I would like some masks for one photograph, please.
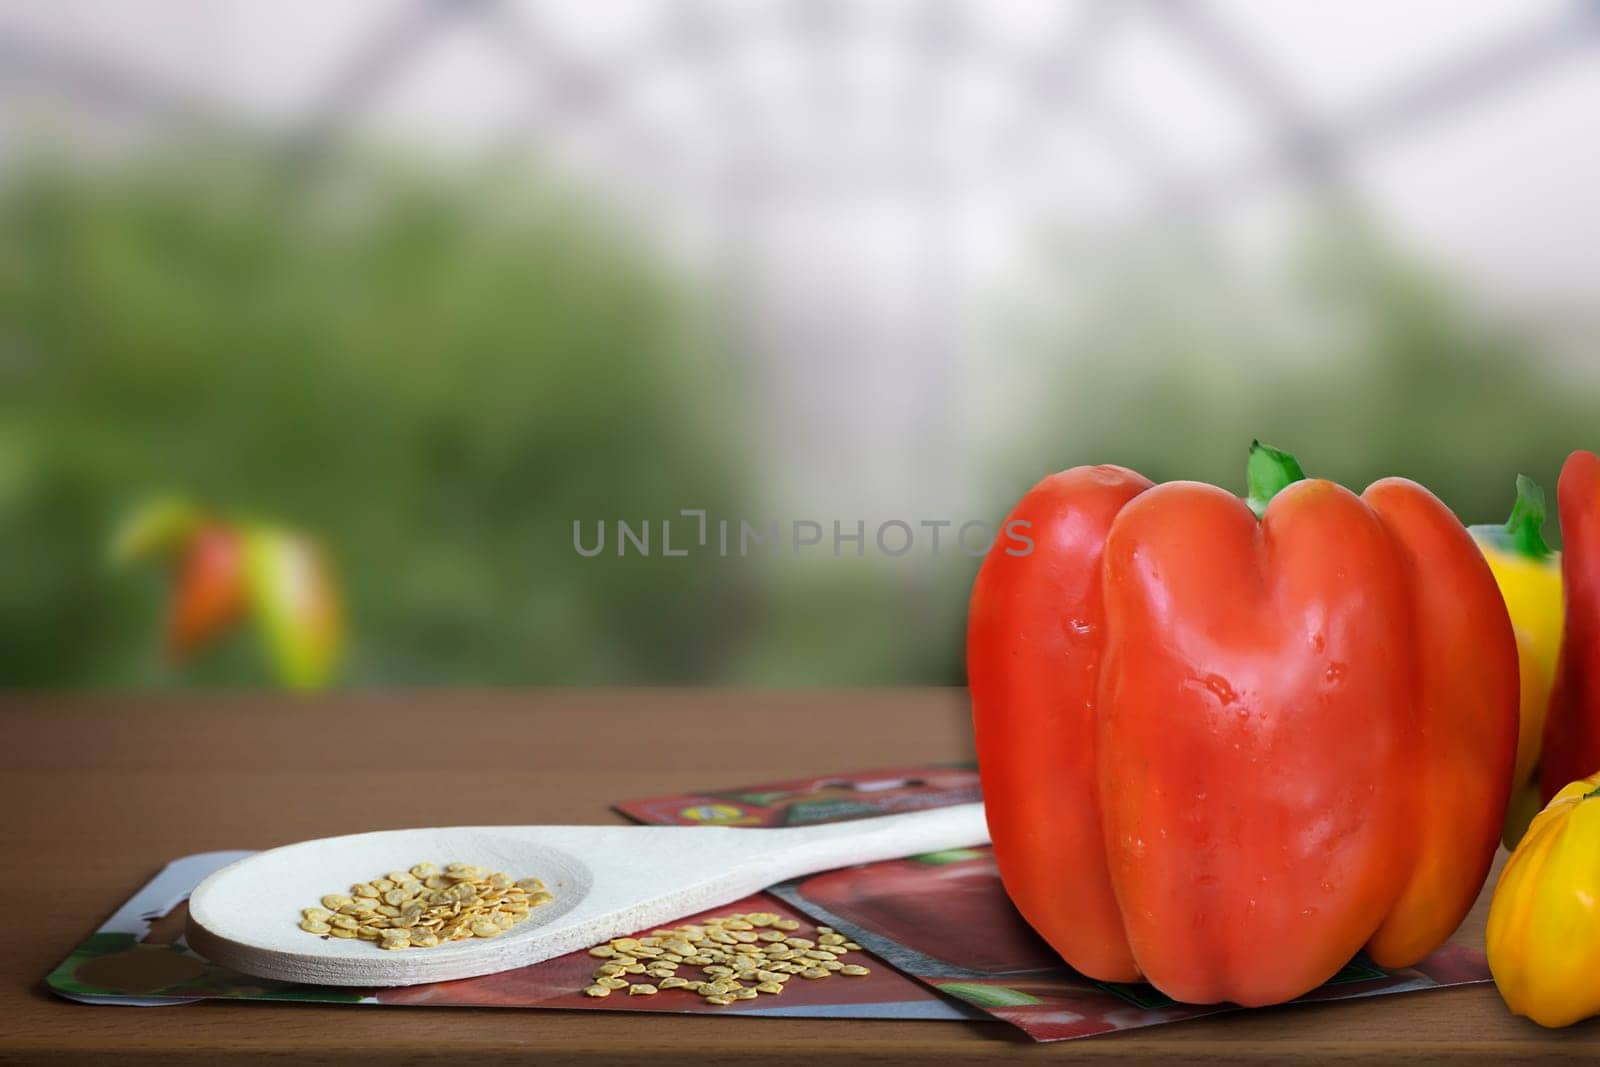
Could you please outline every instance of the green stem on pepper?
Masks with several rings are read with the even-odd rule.
[[[1536,560],[1543,560],[1555,554],[1545,540],[1542,531],[1546,516],[1546,501],[1543,489],[1529,477],[1519,474],[1516,479],[1516,497],[1509,519],[1502,525],[1482,525],[1470,527],[1469,531],[1481,541],[1503,551]]]
[[[1263,517],[1272,498],[1289,485],[1307,477],[1297,460],[1289,453],[1252,440],[1247,463],[1246,478],[1248,494],[1246,502],[1258,519]]]
[[[1516,499],[1505,529],[1511,544],[1519,553],[1534,558],[1545,558],[1553,553],[1541,533],[1546,514],[1545,496],[1541,487],[1526,475],[1518,475],[1516,481]]]

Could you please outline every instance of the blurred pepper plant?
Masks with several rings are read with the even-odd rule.
[[[309,685],[329,675],[336,657],[338,624],[270,591],[320,557],[302,535],[226,516],[289,516],[338,562],[349,637],[341,678],[356,683],[619,683],[697,678],[712,672],[727,597],[697,559],[580,559],[570,546],[573,519],[673,516],[680,507],[727,508],[734,474],[720,416],[720,373],[699,326],[699,301],[633,238],[613,231],[576,196],[519,170],[452,178],[351,156],[302,171],[233,148],[129,164],[12,169],[0,185],[0,610],[0,685],[259,684],[259,650],[224,639],[179,675],[150,646],[165,589],[99,565],[116,523],[156,489],[179,485],[215,511],[183,518],[184,539],[123,542],[131,555],[173,553],[181,590],[170,641],[181,650],[224,629],[218,621],[254,610],[283,679]],[[243,567],[244,585],[187,583],[186,571]]]
[[[281,685],[298,689],[318,688],[330,681],[344,644],[341,595],[323,549],[306,534],[271,523],[232,519],[208,513],[185,499],[155,498],[137,509],[124,523],[113,542],[112,559],[122,565],[154,561],[167,565],[172,584],[167,627],[167,649],[174,662],[184,663],[249,618],[253,620],[273,676]]]

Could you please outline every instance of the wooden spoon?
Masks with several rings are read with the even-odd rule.
[[[790,878],[837,867],[985,843],[989,840],[981,803],[798,828],[518,826],[459,827],[381,831],[302,842],[258,853],[213,873],[198,885],[189,900],[188,943],[208,960],[242,973],[282,981],[365,987],[405,985],[463,978],[519,968],[730,902]],[[299,929],[300,909],[387,871],[426,861],[472,863],[519,878],[540,877],[555,898],[496,939],[471,939],[428,948],[385,950],[370,941],[318,937]]]

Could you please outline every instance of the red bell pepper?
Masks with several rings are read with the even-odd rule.
[[[1547,803],[1567,784],[1600,771],[1600,457],[1582,450],[1573,452],[1563,466],[1558,483],[1558,502],[1563,546],[1561,560],[1562,582],[1566,606],[1560,653],[1545,726],[1540,775],[1542,802]]]
[[[1081,467],[1048,477],[1023,497],[1006,522],[1025,522],[1035,550],[1017,555],[1016,539],[995,542],[977,577],[969,610],[968,665],[983,791],[1001,879],[1023,916],[1076,969],[1102,981],[1146,980],[1179,1001],[1257,1005],[1286,1001],[1326,981],[1362,948],[1383,967],[1414,964],[1442,943],[1467,913],[1488,871],[1507,799],[1517,736],[1518,666],[1512,629],[1488,565],[1454,514],[1420,485],[1391,477],[1359,496],[1327,480],[1305,479],[1291,456],[1257,445],[1251,450],[1251,505],[1209,484],[1156,484],[1120,466]]]
[[[207,521],[197,525],[182,547],[176,563],[174,592],[167,634],[169,652],[176,659],[185,659],[223,633],[246,612],[247,604],[243,560],[243,541],[236,529],[226,523]]]

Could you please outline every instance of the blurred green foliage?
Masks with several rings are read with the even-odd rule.
[[[119,515],[150,492],[176,490],[233,513],[280,517],[320,536],[343,577],[353,635],[346,681],[390,684],[673,681],[714,673],[718,587],[695,559],[582,559],[572,551],[572,519],[661,517],[685,506],[725,507],[735,475],[718,418],[720,379],[697,321],[697,299],[564,190],[489,178],[442,178],[394,166],[342,162],[300,172],[237,152],[119,166],[31,167],[0,186],[0,684],[152,685],[177,680],[158,654],[163,582],[110,570],[105,545]],[[208,659],[200,681],[259,685],[266,677],[245,643]]]
[[[960,682],[965,601],[975,559],[724,561],[710,555],[582,558],[572,548],[572,520],[653,522],[690,507],[759,518],[761,473],[740,465],[737,386],[701,318],[706,301],[569,191],[532,180],[524,168],[464,178],[344,157],[306,170],[237,150],[114,166],[15,169],[0,188],[0,685],[261,684],[267,676],[250,641],[236,641],[180,677],[159,655],[164,582],[109,568],[106,542],[121,515],[154,492],[183,492],[230,514],[287,521],[322,538],[344,580],[351,632],[347,683],[604,684],[728,681],[759,685]],[[1200,255],[1106,260],[1060,276],[1047,314],[1029,316],[1007,347],[1016,360],[1004,424],[965,465],[982,473],[983,517],[996,522],[1038,477],[1078,463],[1119,462],[1159,479],[1200,478],[1240,491],[1251,437],[1294,451],[1309,472],[1356,486],[1399,473],[1432,487],[1469,523],[1504,519],[1518,472],[1550,486],[1567,451],[1590,445],[1600,377],[1560,363],[1530,329],[1507,327],[1434,272],[1398,254],[1369,227],[1342,222],[1307,242],[1301,260],[1251,275]]]
[[[733,651],[724,678],[707,680],[758,686],[946,685],[963,683],[966,598],[980,560],[946,552],[944,556],[886,560],[822,559],[766,576],[753,593],[757,596],[745,637]]]
[[[1600,376],[1588,364],[1555,355],[1531,322],[1515,322],[1474,302],[1468,289],[1401,251],[1368,221],[1340,216],[1311,229],[1290,261],[1254,274],[1200,253],[1140,259],[1120,270],[1099,262],[1087,277],[1069,273],[1062,290],[1081,289],[1069,315],[1025,317],[1020,343],[1043,354],[1041,409],[997,462],[996,498],[1014,497],[1051,470],[1083,463],[1117,463],[1159,480],[1200,479],[1243,493],[1247,450],[1253,437],[1293,452],[1310,475],[1333,479],[1359,490],[1380,476],[1403,475],[1425,484],[1469,523],[1504,521],[1513,506],[1515,476],[1525,472],[1553,492],[1559,467],[1571,449],[1600,447]]]

